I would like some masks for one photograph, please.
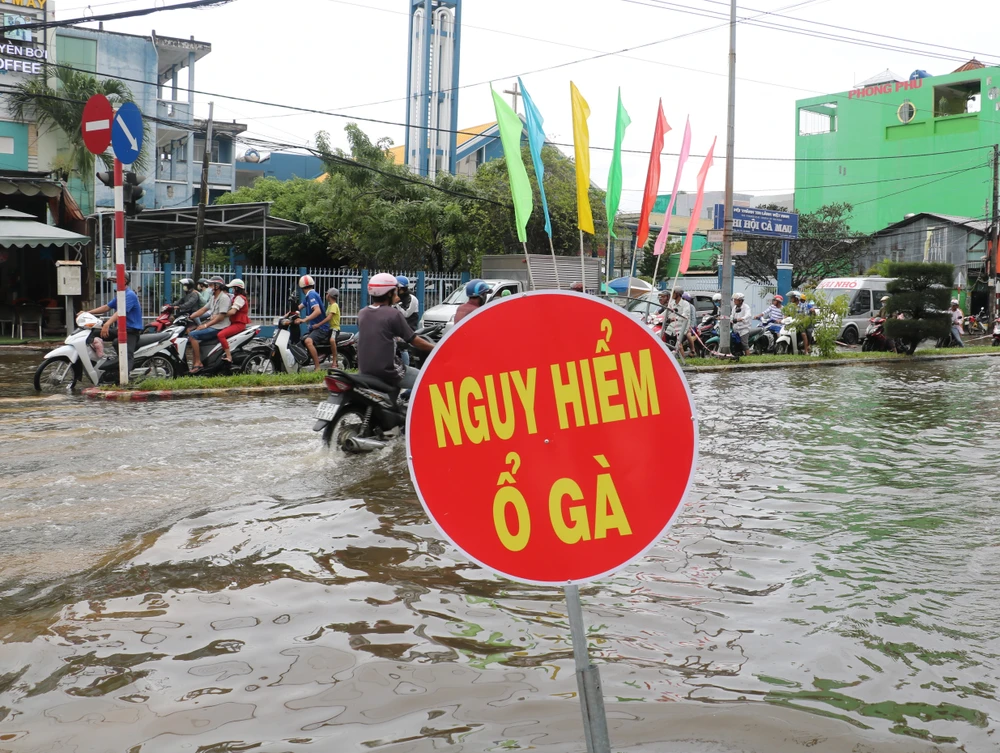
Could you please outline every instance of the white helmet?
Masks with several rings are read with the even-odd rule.
[[[732,300],[744,300],[745,298],[744,294],[740,292],[735,292],[732,296]]]
[[[245,289],[245,284],[243,280],[238,278],[234,278],[228,282],[227,287],[231,288],[236,287],[243,289]]]
[[[959,300],[955,298],[951,299],[951,305],[959,305]]]
[[[315,282],[312,276],[308,275],[304,275],[300,278],[298,283],[299,287],[303,289],[311,287],[315,287]]]
[[[379,273],[370,278],[368,284],[368,291],[369,295],[376,297],[384,296],[397,288],[398,284],[396,277],[388,273]]]
[[[722,301],[723,297],[721,293],[716,293],[712,295],[712,300],[717,303]]]
[[[76,326],[82,329],[91,329],[101,324],[101,320],[96,316],[87,312],[81,312],[76,319]]]

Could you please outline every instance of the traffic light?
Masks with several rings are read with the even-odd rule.
[[[144,196],[144,189],[139,186],[145,179],[145,176],[138,176],[133,171],[129,171],[124,174],[123,185],[124,210],[127,217],[136,217],[144,208],[136,203]]]
[[[96,175],[99,180],[106,186],[110,188],[114,187],[113,172],[97,172]]]

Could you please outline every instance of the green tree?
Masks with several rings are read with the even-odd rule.
[[[894,262],[888,265],[888,276],[894,278],[886,287],[890,296],[886,306],[888,318],[885,324],[885,333],[888,338],[901,340],[906,346],[906,355],[912,355],[921,341],[928,338],[943,338],[950,332],[950,317],[947,312],[954,278],[954,266],[946,263]],[[898,314],[903,314],[903,319],[894,318]]]
[[[88,151],[83,141],[81,127],[83,108],[87,100],[95,94],[104,94],[115,108],[126,102],[134,102],[130,88],[122,81],[110,78],[100,80],[91,74],[62,67],[45,66],[44,75],[29,79],[16,85],[8,95],[8,107],[14,119],[21,121],[35,119],[40,127],[56,130],[64,137],[67,145],[65,154],[53,168],[64,172],[66,178],[75,177],[82,182],[84,192],[88,197],[92,197],[95,174],[95,156]],[[149,168],[148,150],[144,150],[132,168],[140,172]],[[100,157],[107,170],[113,167],[113,155],[107,152]],[[151,128],[146,120],[144,126],[144,139],[148,145]]]
[[[680,241],[667,242],[657,270],[656,263],[656,257],[653,252],[655,245],[655,238],[650,238],[637,267],[637,274],[651,283],[656,287],[657,282],[665,281],[669,284],[672,280],[672,276],[667,273],[674,259],[672,258],[680,255],[684,244]],[[656,275],[657,279],[653,280],[654,269],[658,271]]]
[[[837,203],[824,206],[812,213],[801,214],[799,220],[799,238],[790,242],[790,261],[793,265],[792,287],[803,287],[827,277],[850,275],[866,251],[869,236],[852,231],[849,223],[852,206],[846,203]],[[765,285],[774,278],[781,253],[782,241],[760,238],[750,238],[747,256],[736,257],[736,274]],[[763,209],[782,210],[774,205],[762,205]]]

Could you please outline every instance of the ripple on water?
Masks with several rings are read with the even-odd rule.
[[[0,751],[95,750],[293,750],[382,748],[390,751],[581,750],[580,723],[564,605],[557,590],[503,582],[462,560],[428,523],[407,480],[404,448],[350,461],[318,450],[307,423],[315,398],[268,400],[150,404],[138,410],[73,401],[57,409],[32,409],[33,421],[17,428],[22,458],[43,457],[81,425],[104,443],[106,457],[128,456],[109,473],[86,447],[71,441],[57,448],[70,486],[56,482],[51,466],[4,456],[0,469],[17,489],[0,491],[0,542],[5,552],[0,608]],[[583,591],[592,654],[600,661],[615,750],[825,752],[993,750],[996,746],[998,522],[991,473],[998,455],[985,440],[1000,428],[987,388],[1000,383],[991,361],[912,367],[897,365],[787,373],[699,375],[691,381],[701,416],[701,465],[690,501],[672,531],[640,563]],[[240,427],[241,437],[220,463],[213,427]]]

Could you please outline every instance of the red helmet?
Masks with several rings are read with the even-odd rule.
[[[368,291],[371,296],[378,297],[388,294],[398,287],[398,282],[395,276],[388,273],[379,273],[370,278],[368,284]]]

